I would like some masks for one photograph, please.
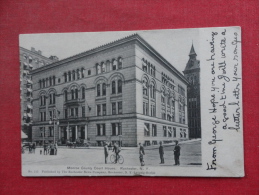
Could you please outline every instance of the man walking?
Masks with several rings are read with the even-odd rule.
[[[139,157],[141,165],[142,166],[144,166],[145,165],[144,160],[144,154],[145,156],[144,148],[140,142],[139,144],[140,148],[139,149],[139,154],[140,156]]]
[[[175,164],[173,165],[180,165],[179,157],[180,155],[180,149],[181,149],[179,145],[178,146],[178,141],[175,141],[174,154]]]
[[[159,151],[161,162],[160,164],[164,164],[164,149],[162,145],[162,141],[160,141]]]
[[[120,150],[117,144],[118,143],[114,143],[113,152],[115,152],[115,157],[116,155],[115,162],[116,164],[118,160],[118,157]]]
[[[108,145],[106,141],[105,143],[104,150],[105,160],[105,164],[107,164],[107,160],[109,152],[108,154],[108,152],[109,148],[108,150]]]

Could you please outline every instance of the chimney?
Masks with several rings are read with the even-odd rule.
[[[54,61],[58,61],[60,59],[56,56],[51,56],[48,58]]]
[[[34,47],[31,47],[31,51],[33,52],[37,52],[36,51]]]
[[[42,55],[42,51],[40,50],[38,50],[38,54]]]

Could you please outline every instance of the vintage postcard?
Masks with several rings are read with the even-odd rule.
[[[189,29],[74,33],[32,34],[20,34],[20,45],[21,134],[22,176],[171,176],[244,177],[242,103],[241,27],[218,27]]]

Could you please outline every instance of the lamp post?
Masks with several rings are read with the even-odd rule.
[[[49,124],[51,125],[53,121],[53,141],[55,145],[55,125],[57,125],[58,127],[59,123],[59,119],[57,115],[56,115],[57,111],[57,109],[56,108],[54,109],[56,112],[53,113],[53,119],[51,116],[50,119]]]

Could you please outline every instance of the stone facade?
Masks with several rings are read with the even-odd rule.
[[[178,71],[137,34],[130,36],[82,53],[56,62],[46,66],[40,67],[32,71],[33,89],[33,140],[39,142],[44,140],[53,141],[59,141],[62,145],[69,141],[73,142],[79,139],[87,140],[91,145],[96,145],[101,146],[104,141],[113,142],[117,142],[123,146],[137,146],[140,141],[146,145],[156,144],[160,141],[166,142],[171,142],[176,139],[188,139],[188,127],[186,94],[187,88],[187,81],[182,74]],[[156,131],[155,135],[152,131]]]

